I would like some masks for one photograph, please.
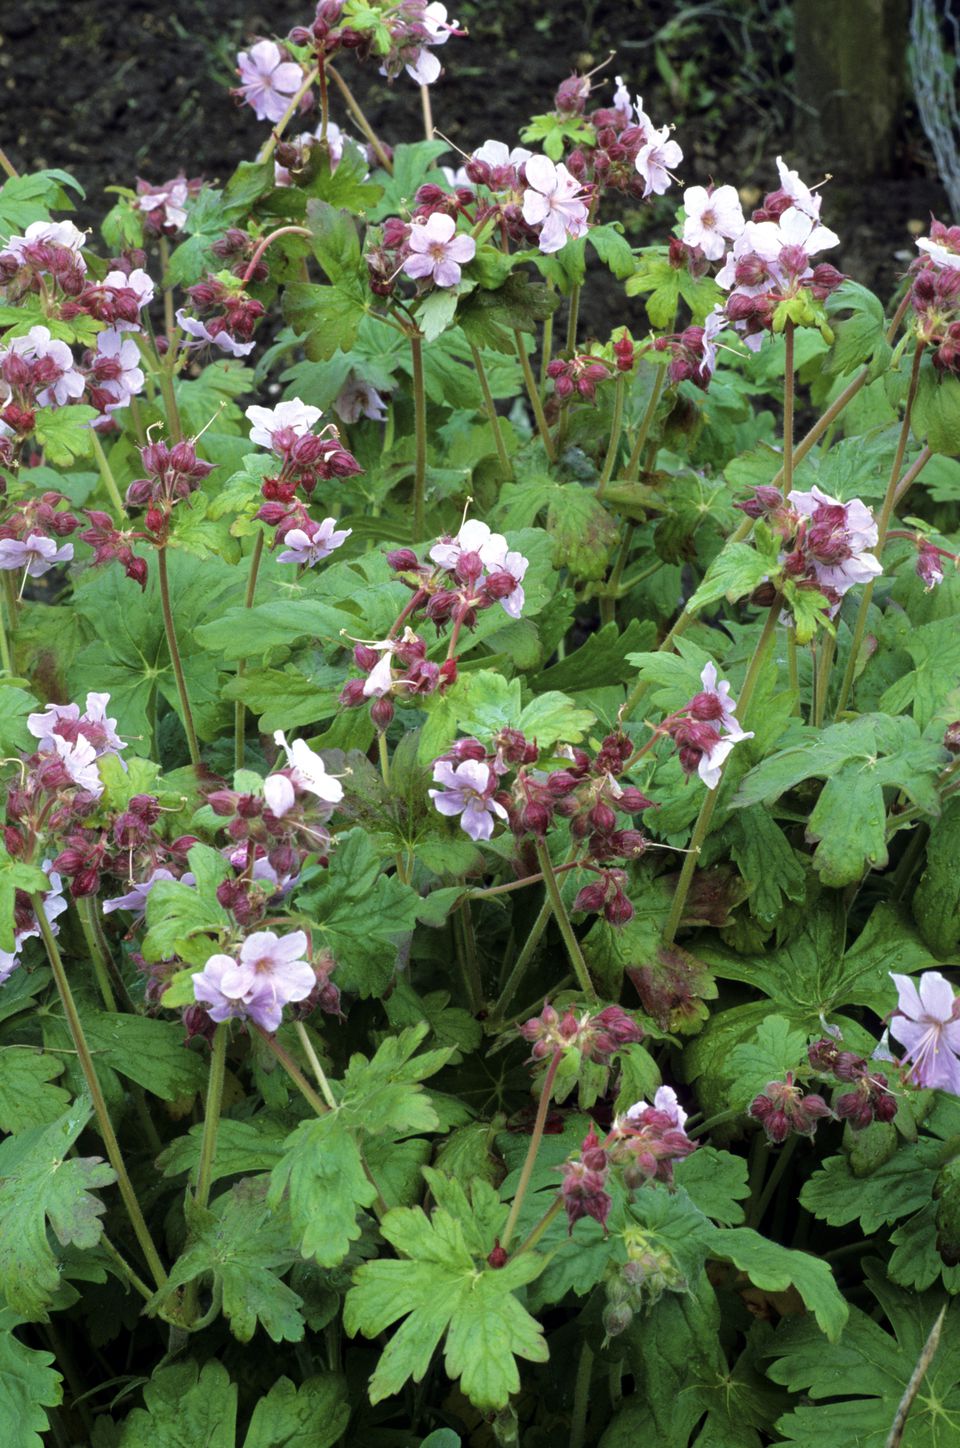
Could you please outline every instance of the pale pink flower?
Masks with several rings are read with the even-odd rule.
[[[296,793],[291,779],[286,774],[279,773],[268,776],[264,781],[263,790],[265,801],[272,814],[277,818],[282,818],[294,807],[296,800]]]
[[[284,116],[291,99],[302,83],[303,73],[300,65],[290,60],[277,44],[270,40],[260,40],[247,51],[240,52],[237,57],[241,85],[236,92],[253,108],[257,119],[278,122]]]
[[[116,400],[108,406],[108,412],[127,405],[131,397],[142,392],[145,381],[144,374],[140,366],[140,351],[135,341],[123,336],[120,327],[106,329],[97,335],[97,350],[94,365],[94,372],[99,387],[110,394]]]
[[[857,498],[845,504],[814,487],[808,492],[793,490],[787,498],[801,518],[808,520],[799,543],[799,549],[818,586],[826,593],[841,597],[852,587],[869,582],[882,574],[882,565],[872,551],[878,541],[878,527],[869,508]]]
[[[569,238],[577,239],[588,231],[588,207],[579,183],[563,163],[554,164],[547,156],[533,155],[525,163],[526,188],[523,195],[522,215],[529,226],[540,227],[539,248],[543,254],[551,254],[561,249]]]
[[[57,222],[36,221],[29,224],[22,237],[11,237],[0,251],[0,256],[12,256],[22,262],[26,248],[44,242],[63,247],[75,253],[82,267],[86,270],[85,263],[80,255],[81,249],[86,243],[86,235],[68,220]]]
[[[85,737],[80,736],[74,740],[68,740],[56,734],[53,738],[54,751],[58,756],[72,782],[85,791],[98,798],[103,793],[103,787],[96,765],[97,753],[93,745]]]
[[[487,524],[478,519],[469,519],[464,522],[456,536],[440,539],[429,551],[429,558],[440,567],[451,571],[455,569],[462,555],[474,553],[478,555],[483,566],[488,569],[496,568],[506,554],[508,546],[505,536],[492,532]]]
[[[381,651],[381,657],[370,671],[364,683],[362,691],[363,696],[369,698],[380,698],[390,693],[393,685],[392,667],[393,655],[399,641],[388,639],[369,645],[375,649]]]
[[[5,539],[0,540],[0,570],[17,570],[24,569],[29,577],[40,577],[57,564],[73,559],[73,544],[67,543],[58,548],[54,541],[42,535],[30,534],[25,540]]]
[[[503,173],[511,170],[518,171],[534,154],[527,149],[519,146],[510,149],[504,142],[490,139],[472,153],[471,160],[482,162],[491,168],[494,172]]]
[[[928,237],[917,238],[916,246],[922,251],[927,254],[938,268],[952,270],[960,270],[960,254],[952,250],[947,246]]]
[[[183,227],[187,219],[186,203],[190,194],[189,183],[185,177],[181,176],[159,186],[152,186],[143,181],[138,181],[138,194],[135,205],[150,217],[156,231],[173,235]]]
[[[911,1063],[910,1078],[921,1087],[939,1087],[960,1096],[960,1021],[957,1017],[958,1003],[950,984],[939,972],[929,971],[920,975],[919,990],[910,976],[889,972],[898,992],[898,1006],[890,1022],[890,1032],[907,1050],[904,1061]]]
[[[410,251],[403,268],[407,275],[415,279],[430,279],[439,287],[457,286],[461,279],[461,267],[473,259],[476,252],[476,243],[472,236],[456,233],[456,221],[442,212],[435,212],[424,221],[416,221],[412,224],[408,242]]]
[[[276,433],[290,433],[297,438],[308,434],[323,414],[320,408],[305,403],[298,398],[282,401],[272,408],[252,404],[246,409],[245,415],[252,424],[249,435],[251,442],[269,448],[273,448],[273,438]]]
[[[776,163],[780,179],[781,190],[790,197],[794,207],[815,220],[819,217],[822,201],[821,195],[810,188],[800,179],[798,172],[790,170],[782,158],[777,156]]]
[[[665,194],[673,179],[671,169],[676,167],[683,161],[683,153],[678,143],[670,138],[670,127],[665,125],[661,130],[652,129],[650,138],[638,152],[635,163],[637,170],[645,184],[644,199],[653,194]]]
[[[120,909],[128,911],[141,917],[145,912],[148,897],[155,884],[164,880],[176,880],[177,878],[170,870],[158,866],[144,881],[134,883],[128,892],[121,896],[102,901],[102,910],[105,915]]]
[[[731,738],[737,742],[754,735],[744,733],[735,713],[737,705],[731,694],[729,681],[718,679],[718,671],[712,660],[704,666],[700,676],[703,689],[691,702],[691,712],[694,717],[704,722],[714,722],[718,729],[726,730]]]
[[[698,247],[709,260],[718,260],[725,254],[725,240],[734,240],[744,231],[745,223],[739,198],[734,186],[725,185],[710,191],[701,186],[688,187],[683,194],[683,202],[686,214],[683,227],[682,239],[688,246]]]
[[[615,76],[615,83],[616,87],[613,97],[611,108],[621,116],[624,126],[630,126],[633,122],[633,107],[629,90],[621,76]]]

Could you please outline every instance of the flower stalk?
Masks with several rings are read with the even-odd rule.
[[[166,553],[166,545],[157,547],[158,582],[165,632],[183,717],[183,721],[192,765],[199,769],[201,758],[176,633],[170,598]]]

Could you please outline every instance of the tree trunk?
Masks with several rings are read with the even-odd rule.
[[[898,122],[906,88],[906,53],[909,40],[909,0],[795,0],[795,80],[797,95],[796,140],[804,161],[849,181],[889,174]]]

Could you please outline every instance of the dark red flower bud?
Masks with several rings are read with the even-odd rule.
[[[371,706],[371,717],[379,733],[385,731],[394,717],[395,709],[393,703],[389,697],[385,696],[374,700]]]

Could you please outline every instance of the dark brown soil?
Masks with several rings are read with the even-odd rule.
[[[451,41],[443,55],[448,70],[433,91],[436,124],[467,151],[491,136],[512,140],[531,113],[549,108],[556,85],[572,68],[594,65],[615,47],[619,53],[610,71],[623,73],[655,118],[674,121],[685,152],[684,181],[727,180],[762,191],[775,183],[774,158],[780,151],[834,176],[826,215],[845,241],[836,263],[882,293],[889,293],[913,243],[907,224],[947,210],[916,116],[905,111],[892,174],[867,186],[859,181],[857,157],[797,157],[791,142],[794,110],[788,5],[776,0],[689,7],[708,16],[677,26],[678,7],[666,1],[535,0],[524,6],[485,2],[455,8],[470,25],[471,39]],[[139,174],[156,183],[180,171],[223,181],[240,157],[253,155],[266,127],[228,96],[236,50],[255,34],[283,34],[312,15],[311,1],[170,0],[8,0],[0,49],[0,85],[4,99],[0,142],[19,167],[60,166],[74,173],[88,191],[78,219],[94,226],[110,201],[102,192],[110,184],[132,185]],[[418,93],[404,77],[389,89],[371,65],[348,73],[376,128],[392,143],[422,135]],[[646,212],[631,218],[637,238],[663,233]],[[594,325],[619,318],[601,304]]]

